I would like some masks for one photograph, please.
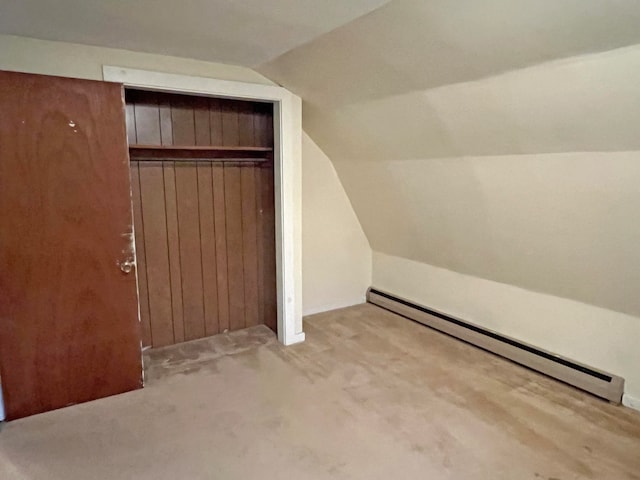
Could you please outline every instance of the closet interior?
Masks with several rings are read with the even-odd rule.
[[[131,166],[132,197],[142,337],[144,347],[159,347],[262,324],[277,329],[273,138],[273,104],[128,89],[125,93],[127,134]]]

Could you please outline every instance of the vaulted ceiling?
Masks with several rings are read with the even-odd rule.
[[[338,27],[388,2],[388,0],[184,0],[58,0],[54,1],[32,0],[1,0],[0,5],[0,33],[162,54],[194,58],[209,61],[251,66],[267,61],[320,35]]]
[[[305,100],[305,128],[332,158],[395,159],[584,150],[616,150],[640,147],[640,137],[629,123],[620,126],[618,119],[637,120],[640,113],[635,79],[621,74],[625,67],[613,55],[601,60],[592,57],[565,61],[574,57],[640,44],[640,2],[633,0],[397,0],[257,68],[260,72],[298,93]],[[536,70],[535,65],[554,63],[547,68]],[[632,95],[610,95],[612,89]],[[628,57],[629,61],[638,62],[637,55]]]

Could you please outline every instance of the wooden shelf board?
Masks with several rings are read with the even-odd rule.
[[[133,160],[145,160],[149,161],[158,160],[170,160],[187,161],[208,160],[238,162],[265,162],[269,160],[273,149],[268,147],[217,146],[174,146],[140,145],[135,144],[129,146],[130,158]]]
[[[274,148],[266,147],[231,146],[171,146],[147,145],[133,144],[128,147],[133,150],[147,150],[170,151],[219,151],[242,152],[272,152]]]

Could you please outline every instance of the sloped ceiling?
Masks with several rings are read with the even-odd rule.
[[[302,96],[304,103],[304,128],[333,161],[374,250],[640,316],[640,223],[637,219],[640,203],[640,3],[635,0],[395,0],[378,9],[258,67],[258,71]]]
[[[0,4],[0,33],[132,50],[143,52],[179,56],[246,66],[252,66],[264,62],[354,19],[388,2],[388,0],[184,0],[55,0],[3,0]]]
[[[258,71],[298,93],[305,101],[305,125],[332,157],[388,159],[392,150],[396,158],[412,158],[585,150],[616,150],[639,147],[640,139],[635,130],[618,131],[618,123],[611,124],[612,111],[622,109],[637,119],[637,103],[629,102],[629,95],[610,96],[612,90],[637,93],[636,80],[619,74],[624,67],[614,58],[604,59],[605,65],[579,65],[599,63],[593,58],[574,59],[572,65],[562,65],[562,60],[640,43],[640,2],[633,0],[456,0],[398,0],[259,67]],[[509,77],[510,89],[505,89],[503,73],[556,61],[556,68],[512,73]],[[572,120],[598,113],[587,125]],[[388,134],[390,124],[394,128],[393,137]]]

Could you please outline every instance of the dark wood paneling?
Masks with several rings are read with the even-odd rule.
[[[191,146],[196,145],[195,134],[195,122],[193,104],[183,97],[172,98],[171,103],[173,141],[173,145],[180,146]]]
[[[263,256],[264,264],[261,278],[264,288],[264,297],[263,301],[264,309],[264,316],[263,323],[268,326],[274,331],[277,331],[277,302],[275,238],[275,208],[274,185],[274,170],[272,164],[269,167],[265,166],[259,169],[261,177],[261,198],[262,214],[260,220],[262,232]]]
[[[153,92],[139,92],[135,106],[134,112],[135,116],[136,142],[141,144],[150,145],[161,145],[160,124],[160,119],[158,101],[157,95]]]
[[[219,332],[217,278],[216,277],[217,267],[216,245],[215,240],[214,202],[212,186],[212,167],[210,162],[201,162],[197,166],[200,225],[200,234],[202,258],[203,293],[205,329],[206,336],[213,335]]]
[[[161,145],[165,146],[169,146],[173,145],[173,139],[172,116],[170,99],[164,95],[160,95],[158,103],[159,107],[159,116],[161,140]],[[135,142],[141,144],[144,142]]]
[[[139,167],[138,162],[131,162],[132,201],[136,250],[136,256],[138,283],[140,314],[140,319],[142,330],[142,344],[146,347],[152,345],[152,336],[150,320],[149,301],[147,282],[144,224],[142,212],[142,204],[140,192]]]
[[[253,103],[254,128],[255,130],[254,143],[255,146],[269,147],[273,147],[273,123],[272,119],[273,115],[273,105],[266,103]]]
[[[139,168],[142,212],[145,233],[144,240],[150,317],[153,346],[160,346],[169,345],[174,343],[169,262],[169,255],[167,241],[167,219],[165,207],[163,168],[162,162],[143,162]]]
[[[229,296],[230,330],[236,330],[245,327],[244,269],[243,258],[242,211],[241,166],[225,165],[224,171],[225,185],[225,207],[227,246],[227,261]]]
[[[176,160],[216,160],[240,162],[245,163],[261,163],[267,161],[272,149],[261,147],[236,147],[226,146],[222,147],[204,146],[160,146],[137,145],[130,147],[130,157],[139,160],[165,160],[169,159]]]
[[[177,206],[180,241],[180,259],[182,274],[183,309],[184,313],[185,341],[203,337],[205,333],[203,293],[202,265],[198,189],[197,165],[193,163],[183,163],[175,165]]]
[[[126,114],[127,136],[127,140],[129,144],[137,144],[137,139],[135,123],[135,105],[132,103],[126,105]]]
[[[273,170],[272,166],[226,165],[216,162],[204,162],[184,165],[168,161],[163,163],[161,176],[158,163],[146,162],[141,166],[143,189],[143,204],[155,202],[141,209],[133,208],[148,227],[139,231],[153,237],[142,243],[138,253],[151,261],[146,269],[141,261],[141,312],[146,304],[151,306],[153,347],[263,323],[276,330],[275,245],[273,183]],[[178,172],[178,194],[176,187],[176,167]],[[178,209],[186,218],[178,219]],[[187,200],[178,206],[186,194]]]
[[[264,303],[265,299],[264,279],[265,265],[264,231],[265,229],[263,213],[264,209],[263,207],[262,180],[262,169],[259,165],[255,171],[254,180],[255,178],[256,206],[256,221],[257,251],[258,300],[258,317],[261,324],[265,324],[265,307]]]
[[[246,102],[241,102],[237,104],[238,118],[238,137],[239,145],[244,146],[252,146],[256,145],[254,131],[254,111],[253,104]]]
[[[237,103],[230,100],[222,99],[219,101],[222,123],[222,145],[227,146],[240,146],[239,135],[238,110]]]
[[[148,163],[157,169],[159,164],[150,159],[164,160],[162,168],[162,182],[154,176],[154,193],[145,196],[160,205],[146,207],[153,213],[152,243],[153,257],[165,256],[139,282],[152,284],[150,288],[141,288],[141,296],[146,296],[147,313],[150,304],[156,304],[154,278],[162,278],[164,300],[154,307],[163,320],[150,325],[154,346],[166,344],[172,331],[173,343],[263,323],[275,329],[275,240],[273,199],[272,134],[266,130],[272,128],[272,106],[268,104],[160,93],[128,92],[127,101],[146,104],[139,112],[157,111],[157,137],[162,146],[146,146],[137,139],[131,150],[132,156],[140,159],[142,171]],[[139,207],[141,236],[145,234],[144,223],[145,212]],[[143,244],[140,253],[148,255]]]
[[[207,98],[203,98],[195,97],[194,106],[195,142],[196,146],[209,146],[213,145],[211,139],[210,118],[209,103]]]
[[[170,271],[171,298],[173,317],[173,330],[174,338],[176,343],[185,341],[185,332],[183,310],[182,277],[180,258],[180,248],[177,209],[176,187],[175,178],[175,167],[173,162],[167,161],[163,163],[165,204],[167,220],[167,230],[168,256]]]
[[[174,162],[145,162],[141,165],[142,201],[134,188],[134,213],[142,225],[138,228],[141,309],[143,325],[150,325],[149,339],[144,345],[160,346],[264,323],[276,329],[275,254],[273,196],[273,170],[271,166],[227,165],[217,162],[205,162],[175,165]],[[138,178],[138,164],[134,161],[133,178]]]
[[[273,147],[272,119],[273,106],[268,103],[190,96],[167,93],[127,90],[127,123],[129,127],[129,143],[141,145],[222,146],[237,146]]]
[[[109,83],[5,72],[0,72],[0,249],[0,313],[2,328],[0,339],[0,373],[7,418],[13,419],[139,388],[142,380],[140,341],[135,275],[123,273],[117,264],[133,256],[129,166],[126,143],[125,118],[121,86]]]
[[[264,111],[263,115],[264,121],[261,125],[262,131],[266,138],[266,144],[263,146],[274,147],[274,136],[275,132],[274,127],[273,104],[263,104]]]
[[[217,268],[218,307],[219,319],[219,327],[222,332],[230,328],[229,297],[228,272],[227,251],[226,224],[225,189],[224,168],[221,163],[212,163],[212,178],[214,206],[216,256]]]
[[[220,103],[219,99],[212,98],[209,99],[210,121],[210,131],[211,145],[223,145],[222,124],[222,117]]]
[[[257,221],[255,175],[256,167],[240,168],[241,173],[242,219],[242,225],[244,288],[245,316],[245,326],[252,326],[260,324],[258,302],[259,302],[258,291],[258,272],[257,249],[258,238],[257,235]]]

